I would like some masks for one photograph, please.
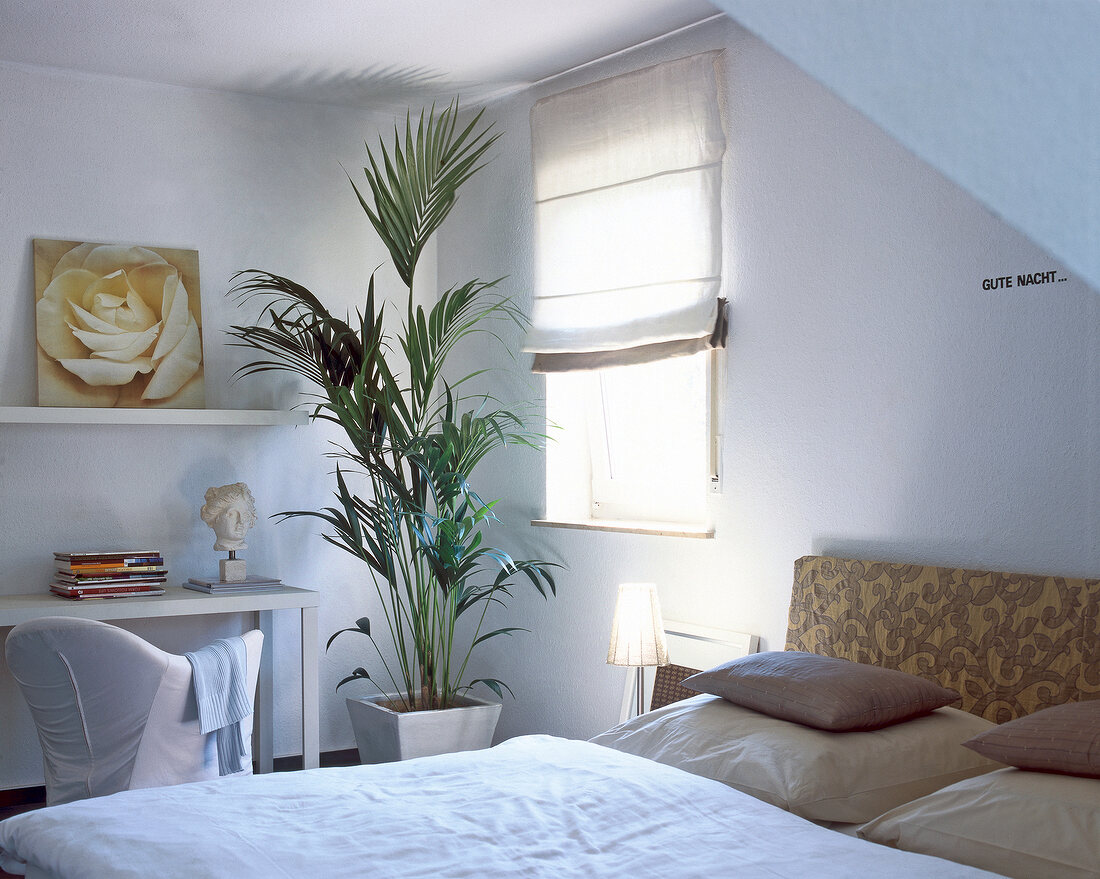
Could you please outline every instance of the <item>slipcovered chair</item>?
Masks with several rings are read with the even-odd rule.
[[[65,617],[45,617],[16,625],[7,636],[5,650],[8,666],[29,705],[42,747],[48,805],[130,790],[217,778],[220,773],[214,732],[201,734],[190,661],[184,656],[167,653],[130,632],[102,622]],[[263,636],[259,630],[241,635],[245,643],[248,699],[254,701]],[[245,766],[237,775],[252,774],[250,744],[253,716],[240,721],[246,750]]]

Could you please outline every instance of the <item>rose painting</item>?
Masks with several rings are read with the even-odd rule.
[[[203,408],[205,404],[202,362],[201,315],[198,280],[198,255],[196,251],[35,239],[34,252],[40,405],[54,406]]]

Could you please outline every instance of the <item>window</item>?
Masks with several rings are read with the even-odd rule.
[[[718,482],[715,392],[718,352],[703,353],[644,364],[547,375],[547,413],[553,439],[547,454],[547,517],[569,521],[607,519],[620,521],[701,524],[707,520],[706,496]]]
[[[709,473],[711,437],[709,418],[708,368],[716,355],[705,353],[632,366],[609,368],[592,374],[599,388],[593,413],[603,417],[602,432],[594,432],[595,469],[592,484],[594,518],[632,519],[701,522],[706,519],[705,496]]]
[[[725,304],[721,297],[721,165],[725,142],[718,110],[717,52],[682,59],[574,89],[538,102],[531,113],[537,211],[537,277],[533,325],[526,348],[535,354],[534,370],[547,373],[547,408],[556,441],[548,453],[547,513],[550,518],[702,523],[706,518],[706,494],[717,482],[715,374],[726,331]]]

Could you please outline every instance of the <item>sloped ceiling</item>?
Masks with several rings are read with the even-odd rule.
[[[1054,266],[1005,266],[1005,273],[1059,268],[1072,273],[1100,292],[1100,2],[1093,0],[713,0],[727,14],[793,61],[911,150],[1050,253]]]

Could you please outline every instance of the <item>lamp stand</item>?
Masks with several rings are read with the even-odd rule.
[[[623,722],[639,715],[644,712],[644,668],[639,666],[632,666],[629,674],[633,676],[633,680],[628,676],[624,689],[619,722]]]

